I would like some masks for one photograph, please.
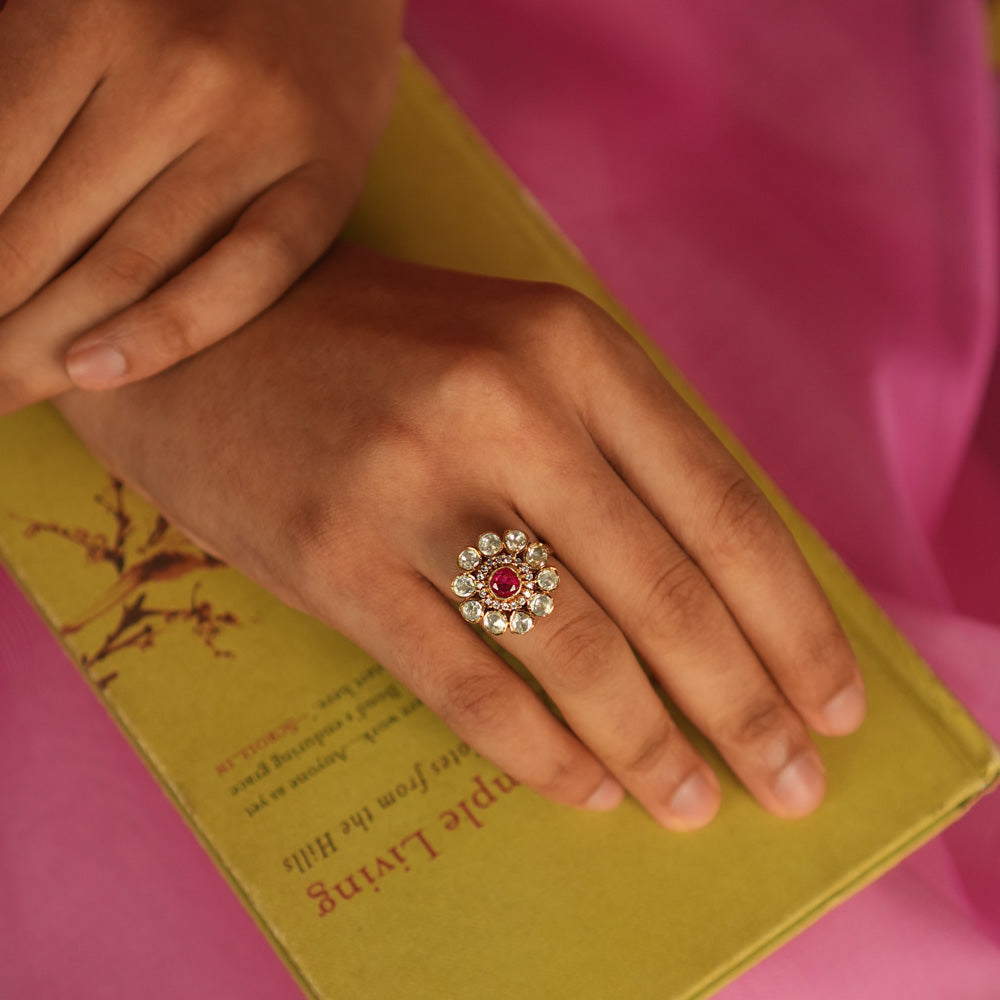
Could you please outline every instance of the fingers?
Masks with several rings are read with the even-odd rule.
[[[63,354],[73,339],[140,301],[227,231],[244,208],[275,177],[264,173],[268,166],[257,161],[245,175],[235,176],[228,167],[229,150],[207,142],[198,144],[138,196],[82,258],[38,292],[31,300],[0,322],[0,370],[9,376],[19,373],[17,400],[0,382],[0,411],[63,392],[71,385]]]
[[[353,612],[351,626],[337,626],[359,642],[465,741],[516,779],[554,801],[577,807],[605,810],[618,806],[624,792],[604,767],[547,709],[524,682],[494,654],[434,587],[411,570],[398,569],[391,621],[381,617],[382,605]]]
[[[781,518],[719,441],[676,394],[638,350],[618,369],[629,388],[601,386],[599,406],[591,406],[585,418],[596,443],[641,501],[670,532],[702,571],[785,696],[813,729],[828,736],[850,733],[860,725],[866,709],[863,682],[853,652],[820,586]],[[591,387],[591,399],[597,399],[597,387]]]
[[[120,94],[109,84],[96,93],[66,131],[55,148],[0,216],[0,253],[4,253],[3,281],[0,285],[0,316],[10,313],[63,270],[101,236],[122,209],[160,173],[198,140],[194,125],[148,128],[149,109],[140,96]]]
[[[705,825],[715,814],[721,801],[718,780],[670,716],[636,660],[623,634],[573,577],[565,566],[560,567],[554,611],[524,635],[502,634],[496,641],[522,662],[551,697],[575,735],[663,826],[676,830],[690,830]],[[438,581],[442,593],[455,600],[449,588],[457,570],[441,559],[431,557],[427,576]],[[534,533],[509,516],[501,528],[518,527],[530,537]]]
[[[83,257],[0,324],[0,413],[67,390],[72,376],[83,389],[123,384],[161,370],[231,332],[274,302],[333,237],[340,220],[328,205],[318,171],[292,174],[268,189],[267,162],[256,161],[254,170],[236,179],[225,167],[227,151],[198,145],[137,198]],[[238,214],[261,188],[267,189],[226,236]],[[62,356],[67,344],[87,330],[93,331],[71,347],[65,363]],[[199,252],[221,235],[222,240],[200,258]],[[324,213],[330,222],[324,232]]]
[[[614,620],[684,714],[710,739],[749,791],[771,812],[786,817],[800,816],[817,807],[825,792],[825,771],[800,717],[762,665],[708,579],[595,451],[591,456],[582,455],[576,465],[587,477],[565,483],[567,495],[583,499],[558,509],[551,490],[529,490],[536,506],[525,508],[525,516],[552,524],[551,541],[607,615]]]
[[[38,5],[13,4],[4,14],[0,40],[0,175],[0,214],[4,211],[46,159],[70,124],[88,101],[98,84],[103,70],[102,53],[94,34],[62,30],[50,20],[57,17],[54,11],[39,12]],[[52,69],[59,66],[59,86],[52,86]],[[0,246],[0,265],[10,250]],[[7,274],[7,268],[0,266],[0,276]]]
[[[343,205],[330,195],[330,166],[317,162],[299,168],[267,190],[244,212],[230,232],[208,251],[152,295],[94,329],[74,344],[67,356],[67,367],[74,384],[83,389],[109,389],[154,374],[232,333],[273,304],[330,245],[339,227]]]
[[[570,727],[656,820],[672,830],[689,830],[701,827],[713,818],[721,801],[718,780],[670,716],[638,664],[623,633],[562,565],[554,612],[524,636],[515,637],[506,632],[498,641],[528,668],[555,701]]]

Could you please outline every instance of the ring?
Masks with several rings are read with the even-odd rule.
[[[462,602],[458,611],[469,623],[480,623],[486,632],[498,637],[509,629],[513,634],[525,634],[533,628],[536,619],[547,617],[555,609],[551,593],[558,586],[559,576],[556,569],[545,564],[550,557],[549,547],[537,541],[530,542],[523,530],[511,529],[501,535],[490,531],[480,535],[475,546],[464,548],[457,559],[461,573],[452,581],[451,590]]]

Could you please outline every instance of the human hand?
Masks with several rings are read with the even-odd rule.
[[[0,414],[77,385],[89,389],[117,386],[150,375],[226,336],[272,304],[329,247],[361,188],[367,159],[387,118],[394,86],[403,0],[211,0],[12,0],[0,14],[0,384]]]
[[[235,336],[168,373],[110,393],[65,395],[58,405],[94,450],[192,537],[290,603],[322,619],[365,648],[475,748],[524,783],[559,803],[612,809],[626,788],[669,829],[693,829],[709,821],[719,805],[719,781],[666,711],[631,649],[766,809],[788,818],[810,812],[825,794],[824,771],[806,725],[826,735],[846,734],[861,724],[865,700],[858,666],[825,598],[778,515],[717,440],[666,383],[637,344],[598,308],[565,289],[416,267],[340,246],[269,312]],[[499,643],[521,660],[559,706],[567,729],[458,615],[450,588],[458,552],[485,531],[519,528],[551,545],[560,576],[555,611],[524,636],[501,635]]]

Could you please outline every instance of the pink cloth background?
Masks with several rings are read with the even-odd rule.
[[[995,367],[996,293],[994,113],[978,1],[964,0],[826,0],[682,3],[665,0],[413,0],[409,36],[448,89],[622,299],[866,583],[950,686],[998,739],[1000,734],[1000,379]],[[0,996],[15,998],[292,998],[301,994],[161,793],[9,580],[0,576]],[[1000,796],[993,796],[932,843],[722,991],[726,999],[985,1000],[1000,997]]]

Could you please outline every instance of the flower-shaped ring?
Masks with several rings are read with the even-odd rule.
[[[550,615],[555,607],[551,593],[558,586],[559,576],[556,569],[546,564],[551,555],[547,546],[537,541],[531,543],[524,532],[518,529],[510,529],[502,537],[493,531],[479,535],[476,546],[463,549],[457,560],[461,572],[451,583],[452,592],[462,601],[459,610],[463,618],[470,623],[480,623],[486,632],[497,636],[509,631],[515,634],[525,634],[533,628],[535,620]]]

